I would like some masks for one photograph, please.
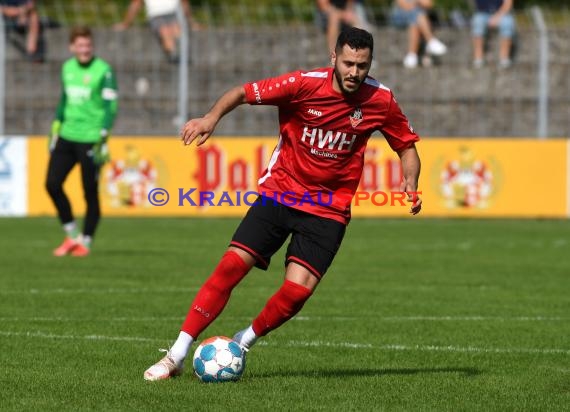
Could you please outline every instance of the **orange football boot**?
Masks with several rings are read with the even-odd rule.
[[[89,255],[90,253],[90,249],[85,246],[81,243],[77,243],[76,247],[71,251],[71,256],[78,257],[85,257]]]
[[[53,251],[53,255],[59,257],[64,256],[71,253],[79,244],[77,241],[69,237],[66,237],[61,245]]]

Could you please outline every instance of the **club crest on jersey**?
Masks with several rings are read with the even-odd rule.
[[[350,118],[350,121],[353,128],[355,128],[362,122],[363,118],[362,112],[360,108],[361,107],[357,107],[349,118]]]

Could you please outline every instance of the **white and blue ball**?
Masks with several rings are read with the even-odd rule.
[[[200,380],[204,382],[217,382],[236,381],[241,377],[245,368],[245,354],[241,347],[234,341],[228,337],[220,336],[215,336],[202,341],[194,353],[193,364],[195,373]]]

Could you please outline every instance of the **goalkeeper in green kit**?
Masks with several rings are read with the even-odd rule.
[[[52,253],[56,256],[88,256],[100,216],[100,209],[98,189],[100,167],[109,160],[107,142],[117,111],[117,91],[115,75],[110,65],[94,55],[92,33],[88,27],[76,27],[70,32],[70,50],[75,56],[63,63],[61,74],[62,92],[55,119],[52,124],[49,146],[51,154],[47,173],[46,188],[54,204],[66,235],[62,244]],[[74,219],[69,200],[63,189],[63,183],[76,163],[80,164],[84,197],[87,205],[82,234]]]

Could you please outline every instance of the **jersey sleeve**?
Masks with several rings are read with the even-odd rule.
[[[110,67],[103,77],[101,90],[105,114],[103,123],[103,127],[108,130],[112,128],[118,109],[118,94],[116,77],[112,69]]]
[[[64,90],[62,86],[62,92],[61,90],[60,98],[58,104],[56,108],[55,119],[61,122],[65,121],[64,120],[64,114],[66,102],[67,98]]]
[[[297,71],[270,78],[247,83],[244,86],[246,94],[246,102],[252,105],[278,105],[284,103],[289,103],[296,96],[301,84],[301,72]]]
[[[390,94],[390,103],[385,123],[380,130],[383,135],[384,135],[390,146],[396,153],[409,147],[414,143],[420,140],[419,136],[415,133],[406,116],[402,112],[392,92]]]
[[[60,121],[61,122],[65,121],[64,120],[64,116],[65,106],[67,101],[67,97],[65,92],[65,88],[63,82],[63,68],[62,71],[60,75],[60,85],[61,89],[60,98],[58,102],[58,104],[56,108],[55,119]]]

